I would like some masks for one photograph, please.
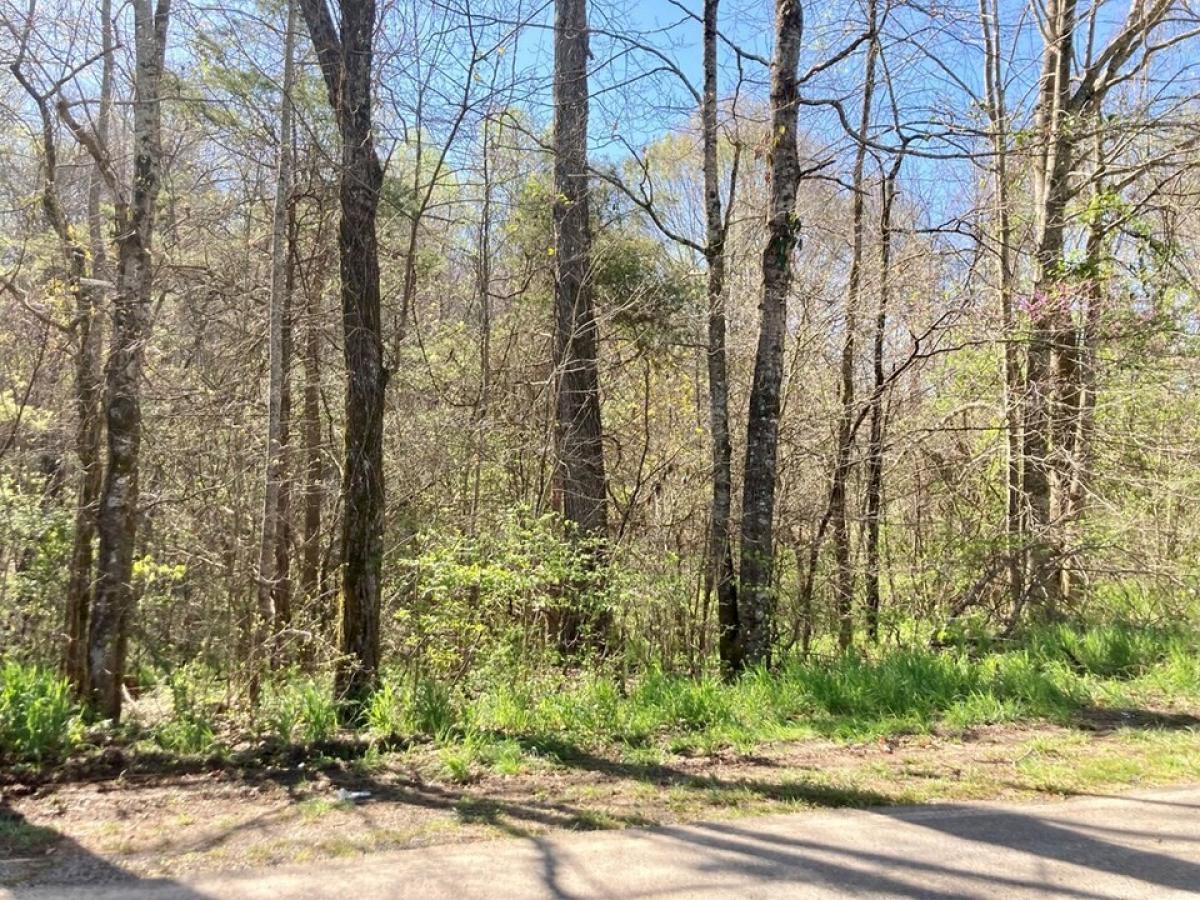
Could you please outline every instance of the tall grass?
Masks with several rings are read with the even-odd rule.
[[[387,678],[366,707],[367,732],[376,739],[426,739],[435,745],[449,777],[466,781],[483,765],[514,772],[529,752],[570,753],[617,750],[634,755],[735,746],[743,749],[771,740],[815,736],[861,740],[889,734],[968,729],[986,724],[1037,719],[1065,720],[1089,704],[1123,705],[1167,699],[1200,699],[1200,636],[1189,632],[1106,624],[1085,628],[1056,625],[1036,629],[1010,645],[972,641],[942,651],[920,645],[788,661],[775,671],[756,670],[729,684],[711,676],[693,678],[650,668],[634,678],[618,677],[599,666],[574,673],[546,666],[470,679],[453,687],[430,678]],[[46,762],[69,752],[82,739],[82,721],[65,681],[48,671],[8,661],[0,670],[0,758]],[[152,728],[151,737],[162,749],[181,754],[213,753],[221,748],[229,722],[212,702],[213,682],[187,666],[166,680],[172,701],[170,715]],[[281,743],[319,745],[337,734],[336,706],[327,680],[284,676],[269,684],[258,721]]]
[[[21,761],[43,761],[55,759],[70,751],[81,739],[83,732],[82,721],[66,680],[43,668],[10,661],[0,667],[0,757]]]
[[[595,748],[616,744],[632,748],[661,745],[671,749],[748,745],[777,738],[816,735],[863,739],[886,734],[965,729],[992,723],[1031,719],[1063,720],[1088,704],[1134,693],[1200,696],[1200,664],[1196,638],[1180,633],[1108,625],[1085,629],[1054,626],[1033,630],[1017,644],[979,652],[967,646],[943,651],[917,647],[888,650],[869,657],[853,654],[791,662],[775,672],[753,671],[730,685],[711,677],[689,678],[651,669],[625,690],[619,681],[596,672],[580,676],[532,676],[493,686],[473,696],[453,697],[424,683],[416,689],[387,684],[375,700],[382,730],[440,737],[489,735],[549,747]]]

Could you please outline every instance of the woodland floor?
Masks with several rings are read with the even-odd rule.
[[[136,876],[171,876],[347,857],[377,851],[570,830],[589,830],[675,823],[834,806],[860,807],[970,799],[1049,799],[1119,789],[1200,782],[1200,709],[1174,707],[1160,710],[1093,709],[1066,726],[1043,723],[983,727],[963,734],[931,734],[860,743],[809,740],[762,745],[751,754],[731,751],[695,756],[668,755],[656,762],[638,763],[616,751],[595,755],[570,747],[537,747],[535,761],[517,774],[482,773],[466,784],[447,779],[433,748],[425,745],[350,761],[291,752],[254,763],[177,762],[153,757],[127,757],[115,748],[86,761],[35,774],[0,773],[0,885],[96,884]]]

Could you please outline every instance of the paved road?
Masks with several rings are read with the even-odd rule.
[[[294,898],[465,900],[476,898],[799,898],[839,896],[948,898],[979,897],[1158,898],[1200,896],[1200,787],[1108,797],[1091,797],[1044,805],[957,804],[859,811],[829,811],[765,817],[683,827],[560,835],[534,840],[516,839],[404,851],[354,860],[182,881],[132,880],[104,887],[22,890],[0,896],[32,900],[200,900],[204,898],[283,900]]]

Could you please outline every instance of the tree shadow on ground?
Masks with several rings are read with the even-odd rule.
[[[798,835],[732,821],[654,829],[645,833],[646,844],[676,864],[671,875],[643,890],[627,890],[597,877],[597,869],[561,841],[538,840],[539,874],[546,893],[560,899],[603,895],[604,891],[576,888],[580,884],[601,884],[615,895],[630,898],[672,894],[730,896],[747,891],[766,897],[786,887],[803,887],[815,896],[827,892],[838,894],[942,899],[1023,894],[1080,898],[1112,897],[1115,891],[1137,891],[1139,896],[1155,896],[1168,891],[1195,891],[1200,884],[1200,864],[1088,834],[1088,826],[1049,821],[1046,816],[1013,810],[945,804],[916,808],[874,809],[865,820],[870,831],[851,834],[860,840],[821,838],[822,829],[797,827]],[[924,853],[915,852],[912,844],[895,845],[888,839],[903,830],[919,839],[921,829],[938,832],[937,840],[923,842]],[[625,850],[625,866],[637,868],[639,850]],[[874,815],[895,819],[895,826],[879,830]],[[1071,870],[1053,872],[1048,865],[1071,865]],[[1155,834],[1133,833],[1137,837],[1156,839]],[[991,865],[982,865],[980,859],[991,856]],[[1108,875],[1119,880],[1102,883]]]
[[[16,900],[35,890],[86,885],[86,895],[119,897],[134,890],[153,889],[168,889],[173,900],[203,900],[201,895],[170,879],[140,877],[87,850],[75,841],[53,829],[28,822],[25,817],[13,808],[6,797],[0,797],[0,889],[8,890]]]
[[[373,806],[386,803],[405,804],[449,813],[462,823],[488,826],[498,832],[531,840],[543,858],[544,881],[552,894],[564,868],[554,841],[544,832],[596,830],[655,824],[635,811],[597,812],[595,804],[556,797],[506,796],[503,788],[479,791],[470,786],[423,780],[418,774],[364,771],[351,765],[329,765],[320,769],[330,788],[368,794],[341,807],[359,816],[366,831],[379,830],[373,820]],[[972,883],[973,873],[948,862],[922,863],[877,851],[743,833],[740,825],[653,829],[656,839],[684,841],[711,854],[719,871],[763,880],[803,878],[846,889],[906,896],[956,896],[909,885],[905,879],[958,878],[962,884]],[[947,839],[1017,851],[1046,860],[1087,865],[1099,873],[1126,874],[1163,889],[1200,886],[1200,867],[1149,851],[1127,848],[1118,841],[1141,835],[1100,828],[1080,830],[1007,810],[984,816],[957,816],[956,811],[974,807],[946,805],[923,807],[918,825],[943,831]],[[879,792],[831,785],[806,777],[777,781],[699,773],[665,763],[631,761],[597,753],[560,737],[542,734],[516,738],[525,751],[552,759],[563,767],[611,779],[640,782],[662,789],[680,788],[705,795],[706,807],[735,809],[762,800],[821,807],[858,807],[907,821],[904,808],[886,809],[895,799]],[[79,859],[94,883],[169,885],[173,882],[137,878],[52,830],[30,824],[6,803],[0,803],[0,839],[7,830],[31,847],[53,847],[57,860]],[[250,784],[271,782],[284,788],[292,803],[304,799],[313,769],[297,765],[312,758],[313,749],[278,748],[265,766],[263,753],[246,754],[239,769],[227,758],[220,767],[229,778]],[[265,826],[287,813],[285,806],[205,836],[190,849],[201,853],[221,846],[240,834]],[[1121,728],[1192,728],[1195,717],[1123,710],[1111,719]],[[213,766],[194,760],[164,772],[149,765],[143,776],[150,784],[183,772],[213,771]],[[321,755],[352,762],[359,757],[358,744],[320,747]],[[986,879],[993,888],[1034,889],[1036,885],[1011,876]],[[30,854],[39,884],[55,884],[53,866]],[[0,840],[0,884],[19,883],[5,854],[6,844]],[[1191,810],[1199,805],[1177,801],[1139,798],[1139,802]],[[1063,896],[1092,897],[1086,889],[1055,889]],[[138,784],[138,765],[125,769],[122,777]],[[710,863],[701,862],[696,874],[704,876]],[[946,812],[944,817],[928,818],[929,810]],[[862,866],[888,869],[884,872],[863,872]],[[64,882],[80,883],[68,873]],[[100,780],[94,770],[86,780]]]
[[[1105,734],[1124,729],[1151,730],[1169,730],[1200,729],[1200,717],[1189,713],[1163,711],[1129,707],[1104,707],[1090,706],[1078,710],[1070,722],[1077,729]]]

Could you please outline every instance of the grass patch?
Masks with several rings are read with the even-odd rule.
[[[10,661],[0,666],[0,759],[7,758],[17,761],[52,761],[66,754],[80,742],[83,734],[82,720],[71,696],[70,688],[64,679],[45,669]]]
[[[1089,630],[1055,626],[1032,631],[1018,644],[979,651],[977,647],[895,649],[870,656],[847,654],[828,659],[791,662],[776,672],[753,671],[730,685],[711,677],[694,679],[651,670],[625,691],[617,680],[593,673],[581,677],[519,681],[490,689],[472,698],[443,699],[439,708],[454,719],[437,721],[442,743],[471,746],[482,732],[496,740],[515,739],[551,758],[615,747],[627,760],[650,761],[664,753],[707,754],[726,748],[745,751],[763,743],[817,736],[849,741],[940,731],[962,734],[980,726],[1038,720],[1068,723],[1081,711],[1095,706],[1200,696],[1200,650],[1194,637],[1181,633],[1106,624]],[[446,754],[456,780],[467,776],[466,759]],[[489,762],[476,745],[469,752],[472,763]]]
[[[13,817],[0,813],[0,854],[7,857],[43,851],[59,839],[59,835],[54,829],[32,824],[19,817]]]

